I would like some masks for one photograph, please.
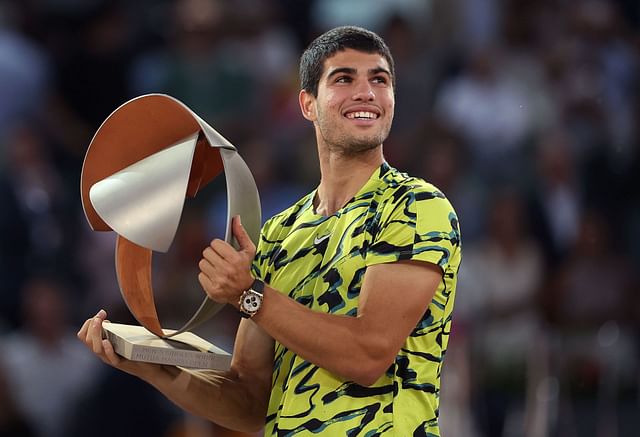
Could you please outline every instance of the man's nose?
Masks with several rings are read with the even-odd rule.
[[[355,91],[353,96],[353,100],[369,101],[373,101],[375,98],[375,94],[373,89],[371,85],[368,80],[362,80],[357,83]]]

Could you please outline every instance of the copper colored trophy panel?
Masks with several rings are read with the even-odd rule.
[[[193,113],[177,100],[165,95],[148,95],[127,102],[110,115],[95,134],[85,157],[81,180],[81,197],[87,219],[93,230],[104,231],[112,230],[96,212],[89,199],[89,190],[97,182],[171,145],[192,134],[201,130],[200,126]],[[223,170],[222,160],[217,148],[209,147],[204,135],[200,135],[196,152],[195,166],[190,175],[188,195],[194,196],[198,189],[204,186]]]
[[[156,335],[163,337],[164,335],[158,319],[154,299],[152,287],[151,268],[152,251],[137,245],[118,235],[116,243],[116,268],[120,289],[124,299],[130,311],[141,325]]]

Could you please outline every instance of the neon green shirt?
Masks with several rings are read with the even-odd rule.
[[[305,360],[276,342],[273,375],[273,384],[266,422],[265,436],[305,436],[309,435],[338,436],[439,436],[438,411],[441,366],[448,342],[458,269],[461,258],[460,235],[456,213],[441,192],[421,179],[410,177],[384,163],[346,206],[328,218],[315,214],[313,206],[314,191],[264,224],[253,272],[272,287],[315,311],[350,316],[357,315],[360,288],[367,266],[410,259],[429,262],[442,267],[443,278],[427,311],[403,345],[392,365],[374,385],[367,387],[345,380]],[[401,300],[403,290],[390,290]]]

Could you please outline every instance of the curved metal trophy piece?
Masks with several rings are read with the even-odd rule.
[[[206,298],[192,317],[183,327],[170,335],[163,332],[155,307],[151,277],[152,251],[168,252],[177,231],[186,196],[194,197],[199,190],[224,171],[227,190],[227,218],[225,240],[237,247],[231,232],[231,218],[240,214],[243,225],[251,239],[257,244],[261,224],[260,205],[257,188],[249,169],[233,145],[181,102],[170,96],[161,94],[149,94],[132,99],[115,110],[102,124],[91,141],[84,160],[81,179],[81,197],[86,218],[94,231],[114,231],[118,234],[116,244],[116,272],[122,296],[129,309],[139,323],[157,336],[165,338],[191,329],[214,315],[223,306]]]

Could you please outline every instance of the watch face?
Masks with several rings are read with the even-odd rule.
[[[257,311],[260,307],[261,303],[261,297],[255,293],[247,293],[244,297],[242,301],[242,308],[245,312],[249,313],[253,313]]]

